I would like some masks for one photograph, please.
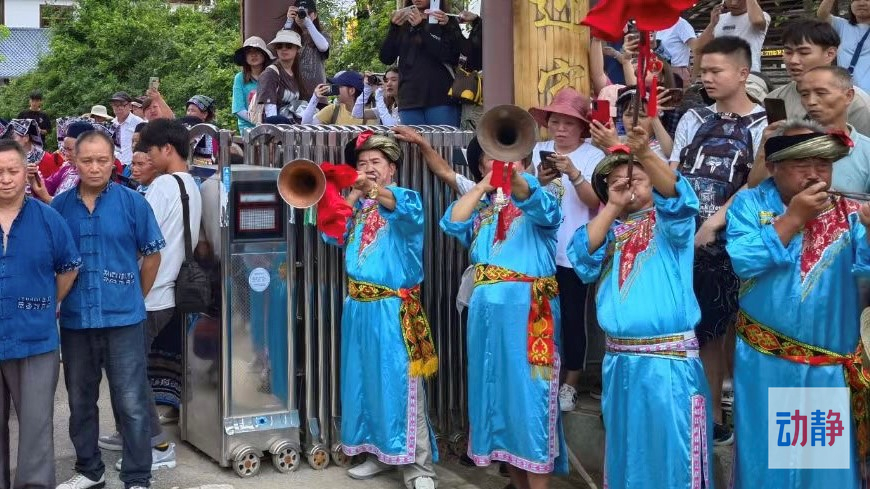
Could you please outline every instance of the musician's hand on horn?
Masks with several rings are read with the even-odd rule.
[[[361,191],[365,194],[370,190],[373,182],[369,179],[367,174],[362,171],[357,171],[358,175],[356,180],[353,185],[354,189]]]
[[[484,194],[488,194],[495,191],[495,187],[491,184],[492,170],[485,175],[483,177],[480,182],[476,183],[476,187],[481,190]]]
[[[628,177],[619,177],[609,184],[608,191],[608,200],[607,205],[616,206],[620,212],[630,203],[636,198],[635,194]]]
[[[635,158],[641,162],[643,156],[645,156],[651,151],[649,134],[639,125],[632,128],[627,131],[627,138],[626,142]]]
[[[828,183],[819,181],[810,184],[801,192],[793,196],[787,207],[785,215],[793,218],[802,225],[815,218],[830,205],[830,194],[827,193]]]

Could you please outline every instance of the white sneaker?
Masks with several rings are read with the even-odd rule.
[[[413,485],[414,489],[435,489],[435,484],[433,479],[429,477],[419,477],[413,480]]]
[[[392,470],[395,466],[388,465],[378,461],[375,456],[369,455],[365,462],[349,469],[347,472],[350,477],[357,480],[362,480],[369,479],[384,472]]]
[[[105,475],[101,476],[99,480],[94,481],[81,474],[75,474],[73,477],[57,486],[56,489],[87,489],[92,488],[96,489],[105,487]]]
[[[576,406],[577,396],[577,392],[571,385],[564,384],[560,387],[559,394],[559,400],[560,410],[563,412],[569,412],[574,410]]]
[[[155,448],[152,448],[152,464],[151,469],[152,471],[160,469],[170,469],[176,467],[176,460],[175,443],[169,443],[169,447],[165,450],[159,450]],[[120,471],[122,466],[122,458],[116,462],[115,466],[116,470]]]

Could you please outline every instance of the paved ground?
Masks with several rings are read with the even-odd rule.
[[[331,467],[323,471],[315,471],[304,465],[298,472],[287,474],[277,472],[268,460],[263,459],[263,466],[259,475],[248,479],[240,479],[229,469],[222,468],[216,463],[190,446],[179,441],[177,425],[166,427],[176,444],[178,466],[174,469],[158,471],[153,475],[152,488],[259,489],[285,488],[290,484],[296,487],[324,489],[370,489],[383,488],[400,489],[402,484],[398,474],[394,473],[367,481],[353,481],[346,476],[343,468]],[[508,483],[507,479],[498,475],[497,465],[484,469],[463,467],[454,457],[448,457],[437,466],[440,489],[501,489]],[[61,374],[55,402],[55,444],[57,476],[59,482],[68,479],[73,473],[74,451],[68,436],[68,404]],[[102,451],[106,465],[106,489],[124,489],[113,466],[121,452]],[[113,427],[107,385],[103,381],[100,408],[101,429],[106,433]],[[551,485],[552,489],[570,489],[585,488],[585,484],[573,473],[570,478],[556,478]],[[14,419],[10,422],[13,451],[13,466],[17,452],[17,423]]]

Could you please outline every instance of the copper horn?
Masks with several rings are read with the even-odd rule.
[[[318,203],[323,196],[325,191],[326,180],[323,170],[313,161],[305,159],[296,159],[284,165],[277,178],[277,185],[280,196],[290,207],[302,209],[311,207]]]
[[[477,138],[482,150],[490,157],[498,161],[511,162],[520,161],[530,155],[538,139],[537,123],[527,111],[515,105],[500,105],[489,110],[482,117],[478,125]]]

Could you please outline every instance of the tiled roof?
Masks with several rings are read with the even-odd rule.
[[[50,29],[28,28],[9,28],[10,36],[0,42],[0,78],[14,78],[36,69],[39,57],[49,51]]]

